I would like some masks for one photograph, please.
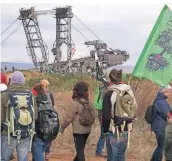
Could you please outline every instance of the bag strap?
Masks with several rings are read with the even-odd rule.
[[[85,103],[82,102],[78,99],[77,98],[77,102],[84,106],[85,108]]]

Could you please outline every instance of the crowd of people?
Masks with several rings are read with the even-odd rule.
[[[8,134],[10,132],[8,124],[11,123],[11,111],[7,108],[12,108],[13,102],[17,107],[17,104],[15,104],[14,100],[8,100],[13,97],[12,96],[13,93],[24,95],[26,91],[26,93],[31,95],[31,99],[27,98],[27,103],[33,105],[32,111],[24,111],[24,109],[22,109],[16,113],[17,120],[20,124],[21,125],[26,125],[29,119],[30,124],[33,122],[35,125],[38,117],[38,109],[41,103],[38,96],[41,96],[45,101],[48,100],[48,104],[50,104],[54,107],[54,99],[52,94],[48,91],[48,87],[49,83],[48,81],[44,79],[42,80],[30,90],[29,91],[25,85],[25,78],[22,72],[17,71],[12,74],[12,75],[8,82],[7,78],[5,74],[1,73],[1,82],[0,86],[1,94],[1,146],[1,160],[4,161],[8,161],[14,159],[13,153],[15,149],[17,153],[17,159],[20,161],[27,161],[28,159],[28,155],[30,148],[32,149],[33,159],[35,161],[43,161],[44,159],[44,151],[45,153],[45,159],[48,161],[51,144],[51,140],[44,141],[44,140],[38,137],[40,136],[36,134],[35,133],[33,138],[32,139],[32,134],[28,134],[27,132],[24,134],[25,131],[22,128],[21,132],[20,137],[18,139],[18,135],[13,135],[12,132]],[[24,102],[24,100],[20,99],[22,97],[18,97],[18,101],[20,101],[23,106],[27,106]],[[35,128],[35,132],[39,127],[36,124]],[[14,126],[17,126],[17,124],[14,124]],[[15,130],[16,127],[12,130]],[[9,101],[11,101],[10,103],[9,105]],[[25,118],[26,116],[27,120]]]
[[[55,103],[53,95],[47,88],[50,84],[48,80],[44,79],[30,89],[25,86],[25,78],[22,72],[18,71],[15,71],[9,80],[5,74],[1,73],[1,82],[0,86],[1,96],[1,161],[8,161],[14,158],[13,154],[16,150],[18,161],[28,161],[28,155],[31,150],[33,161],[41,161],[48,160],[52,142],[57,136],[58,132],[63,134],[68,126],[72,124],[74,143],[75,143],[76,155],[73,161],[85,161],[84,149],[91,130],[96,118],[96,105],[90,101],[89,88],[89,84],[83,81],[80,81],[75,84],[73,88],[72,101],[68,106],[66,115],[60,126],[58,119],[58,115],[54,109]],[[100,99],[101,105],[100,103],[101,108],[98,109],[98,119],[100,123],[100,135],[95,152],[96,157],[100,157],[107,158],[107,161],[125,161],[125,155],[129,142],[130,135],[132,132],[132,123],[136,121],[137,104],[134,94],[130,86],[122,81],[122,70],[113,69],[109,74],[108,83],[109,85],[101,91]],[[172,87],[169,85],[160,89],[153,103],[154,104],[151,126],[152,131],[156,134],[157,146],[152,156],[151,161],[162,161],[163,153],[165,154],[166,161],[172,161],[172,110],[167,100],[172,94]],[[104,156],[103,151],[105,143],[106,145],[107,152]],[[96,104],[99,100],[95,100]],[[51,134],[48,133],[50,130]]]

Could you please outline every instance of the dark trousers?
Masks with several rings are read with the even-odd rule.
[[[75,144],[76,152],[76,156],[73,161],[85,161],[84,149],[86,144],[87,139],[89,135],[90,134],[73,134]]]
[[[50,141],[47,145],[47,146],[45,150],[45,154],[48,155],[50,153],[51,143]]]
[[[155,132],[156,136],[157,144],[157,148],[155,150],[151,159],[151,161],[162,161],[163,156],[163,152],[165,139],[165,132]]]

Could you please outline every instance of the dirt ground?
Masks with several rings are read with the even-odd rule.
[[[72,161],[74,157],[73,155],[69,155],[64,153],[65,154],[51,154],[49,160],[47,161]],[[93,156],[86,156],[86,161],[107,161],[107,159],[106,158],[102,158]],[[132,158],[127,158],[126,161],[138,161],[136,159]],[[32,161],[32,158],[30,153],[29,156],[29,161]],[[18,161],[16,159],[12,161]],[[65,149],[64,150],[65,152]]]
[[[49,161],[72,161],[74,157],[75,153],[74,143],[73,142],[71,126],[69,126],[65,131],[63,135],[59,135],[53,142],[52,144],[50,157]],[[105,158],[96,157],[94,156],[97,142],[99,137],[99,132],[100,132],[99,128],[99,124],[97,120],[96,123],[95,127],[93,127],[92,133],[89,137],[88,142],[85,149],[86,159],[86,161],[107,161],[107,159]],[[70,91],[66,91],[68,92],[62,92],[54,93],[55,101],[56,106],[55,107],[59,114],[60,120],[61,121],[64,119],[67,108],[65,107],[69,104],[70,104],[72,92]],[[126,161],[138,161],[138,159],[135,159],[133,155],[132,157],[130,154],[126,157]],[[30,153],[29,156],[29,161],[32,161],[32,157]],[[16,156],[16,152],[15,155],[16,159],[17,158]],[[104,151],[106,151],[105,148]],[[18,161],[16,160],[15,160],[13,161]]]
[[[152,154],[156,146],[155,138],[156,137],[149,134],[150,127],[144,124],[142,120],[138,120],[134,126],[131,136],[131,147],[127,150],[126,157],[126,161],[146,161],[150,160]],[[53,141],[51,149],[51,153],[49,161],[72,161],[74,157],[75,153],[74,143],[73,140],[71,124],[65,131],[63,135],[58,137],[57,138],[57,139]],[[139,108],[138,113],[139,116],[143,116],[145,108],[147,108],[151,103],[156,94],[157,90],[157,86],[156,86],[149,82],[144,81],[140,82],[140,81],[136,82],[132,85],[138,104]],[[100,125],[98,120],[97,119],[95,123],[93,126],[92,131],[88,139],[85,151],[86,157],[86,161],[107,161],[107,159],[103,158],[99,158],[94,156],[96,148],[96,145],[100,135]],[[69,107],[71,99],[72,93],[71,91],[65,91],[67,92],[63,92],[53,93],[55,100],[55,107],[57,111],[59,114],[59,118],[61,122],[62,122],[65,116],[67,110],[67,106]],[[25,74],[27,76],[25,77],[30,76],[29,72]],[[29,156],[29,161],[31,161],[31,153]],[[35,71],[34,76],[35,76],[39,75]],[[172,99],[170,99],[170,103],[172,104]],[[91,96],[91,100],[93,100],[93,96]],[[106,149],[103,150],[106,151]]]

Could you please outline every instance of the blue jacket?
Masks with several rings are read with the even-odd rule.
[[[165,129],[168,123],[167,122],[167,114],[170,110],[170,106],[166,100],[168,98],[162,93],[158,93],[156,98],[155,99],[154,104],[155,102],[155,118],[151,125],[151,127],[152,131],[157,132],[161,131],[164,132],[165,132]]]

